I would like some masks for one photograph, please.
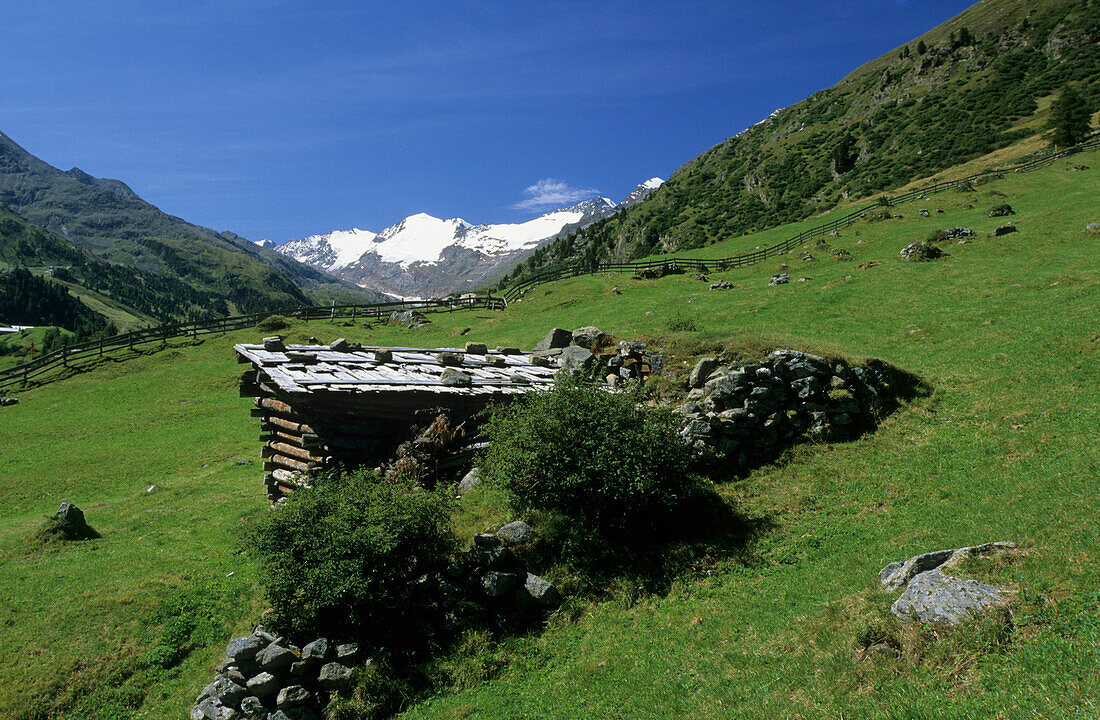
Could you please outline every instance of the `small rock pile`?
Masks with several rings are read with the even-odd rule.
[[[232,720],[239,718],[262,720],[283,720],[317,718],[332,693],[349,689],[354,676],[353,666],[360,662],[359,646],[355,644],[334,645],[324,638],[319,638],[301,647],[294,645],[258,626],[250,636],[234,638],[228,644],[225,657],[214,680],[201,692],[190,712],[190,720]]]
[[[974,233],[972,229],[963,227],[951,227],[944,229],[944,239],[949,240],[955,240],[963,238],[973,237]]]
[[[604,377],[607,383],[613,386],[627,380],[643,380],[653,374],[661,374],[665,360],[663,355],[650,351],[646,343],[622,341],[614,347],[611,336],[592,326],[587,326],[572,331],[556,328],[550,330],[544,339],[537,344],[530,357],[533,364],[549,367],[555,366],[564,370],[589,372],[598,377]]]
[[[13,405],[18,404],[19,400],[17,398],[0,396],[0,406],[9,406]]]
[[[895,400],[910,393],[918,380],[880,360],[871,359],[856,367],[842,360],[830,360],[793,350],[777,350],[758,363],[734,367],[721,365],[718,358],[702,358],[694,367],[689,377],[690,390],[687,401],[673,410],[687,420],[680,436],[701,454],[716,453],[742,470],[775,457],[783,448],[801,440],[820,442],[851,439],[875,427],[878,417],[889,409]]]
[[[709,290],[726,290],[733,289],[734,285],[727,281],[718,281],[709,285]]]
[[[1002,589],[976,581],[945,574],[942,570],[951,568],[970,557],[985,556],[1015,549],[1018,545],[1011,541],[999,541],[976,546],[936,551],[915,556],[904,562],[893,562],[879,572],[880,583],[885,590],[895,590],[905,587],[905,592],[891,605],[891,613],[904,620],[911,620],[930,625],[959,624],[975,613],[1007,603],[1006,592]]]
[[[940,248],[933,244],[922,241],[917,241],[908,245],[900,251],[900,255],[903,260],[917,262],[934,260],[945,256],[946,254]]]
[[[772,277],[769,282],[769,286],[775,286],[788,283],[790,282],[789,274],[785,273],[780,273],[773,276]]]
[[[318,718],[333,694],[351,690],[357,664],[371,664],[373,656],[364,658],[357,643],[335,644],[322,637],[299,647],[259,626],[250,636],[231,639],[215,679],[199,695],[190,712],[190,720],[234,720],[241,717],[258,720],[302,720]],[[558,590],[543,578],[526,571],[516,553],[537,539],[532,528],[520,520],[501,527],[496,533],[475,535],[472,549],[460,554],[443,572],[423,575],[409,588],[409,601],[435,623],[429,631],[451,635],[469,627],[487,626],[503,632],[519,632],[558,606],[562,599]]]
[[[394,325],[399,325],[412,328],[416,328],[430,324],[432,322],[422,313],[411,309],[403,311],[396,311],[390,314],[389,319],[389,324]]]
[[[991,208],[988,214],[988,217],[1003,217],[1015,214],[1014,208],[1007,204],[1000,204]]]

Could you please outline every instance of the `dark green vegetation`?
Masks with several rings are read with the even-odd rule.
[[[1068,85],[1081,99],[1076,112],[1100,109],[1100,5],[1094,0],[1055,0],[1041,3],[1006,0],[985,0],[919,38],[916,53],[891,52],[859,68],[839,83],[779,112],[776,116],[704,152],[674,172],[667,183],[642,204],[541,248],[510,274],[512,278],[558,263],[633,258],[697,248],[751,231],[805,218],[836,206],[838,202],[898,186],[1009,145],[1044,129],[1032,120],[1046,98]]]
[[[1052,104],[1050,117],[1051,135],[1051,141],[1064,147],[1078,143],[1087,137],[1090,131],[1091,110],[1087,100],[1072,87],[1067,86]]]
[[[678,516],[689,502],[699,500],[703,490],[699,480],[691,474],[690,452],[677,436],[680,425],[670,411],[639,406],[635,395],[607,393],[581,382],[561,381],[553,392],[528,394],[515,403],[498,409],[482,429],[491,444],[481,468],[487,481],[498,483],[508,492],[513,509],[520,514],[541,513],[545,532],[553,527],[556,542],[573,562],[605,564],[656,541],[665,520]]]
[[[0,317],[16,325],[46,325],[59,326],[74,331],[78,338],[109,330],[107,321],[67,292],[63,287],[36,276],[21,267],[9,272],[0,272]]]
[[[625,339],[648,339],[681,358],[681,375],[698,355],[724,353],[743,363],[782,346],[856,358],[878,356],[927,380],[936,391],[889,416],[872,435],[839,445],[804,445],[742,479],[716,476],[718,494],[758,529],[741,553],[696,559],[656,593],[621,583],[603,600],[574,599],[538,633],[497,642],[475,632],[432,668],[431,680],[448,690],[407,712],[407,717],[870,717],[1094,718],[1100,693],[1100,541],[1093,526],[1099,513],[1099,376],[1100,237],[1083,229],[1096,218],[1100,160],[1092,151],[1037,170],[890,209],[894,218],[847,227],[840,236],[756,267],[711,274],[736,286],[720,293],[684,274],[655,280],[592,276],[541,286],[502,313],[479,310],[432,316],[433,324],[416,330],[296,321],[280,331],[292,342],[340,337],[382,345],[455,346],[471,339],[530,348],[552,326],[596,325]],[[20,404],[0,410],[0,647],[0,716],[87,718],[184,717],[197,692],[210,680],[229,636],[249,631],[265,609],[256,560],[242,549],[244,536],[265,514],[256,423],[237,394],[233,342],[254,341],[266,332],[258,329],[184,343],[22,392]],[[995,616],[952,633],[894,627],[884,614],[895,596],[877,589],[881,566],[919,552],[1001,539],[1017,540],[1025,552],[964,567],[967,575],[1015,590],[1012,625]],[[456,502],[457,539],[517,517],[500,490],[486,484]],[[43,547],[34,535],[63,498],[79,504],[102,538]],[[898,250],[945,227],[973,227],[969,245],[940,241],[949,258],[926,263],[902,263]],[[747,245],[768,245],[799,230],[789,226],[705,248],[698,255],[726,256]],[[1004,220],[986,216],[991,206],[1010,203],[1019,232],[997,239],[986,235]],[[861,659],[863,649],[881,639],[896,643],[901,653]],[[789,285],[767,287],[768,277],[781,270],[791,273]],[[568,589],[568,575],[546,575]]]
[[[276,612],[270,619],[275,626],[297,637],[324,637],[361,642],[366,646],[400,647],[423,640],[421,624],[427,621],[411,612],[407,590],[418,576],[441,569],[455,543],[449,527],[449,512],[443,496],[414,488],[411,483],[385,479],[370,472],[356,475],[332,475],[320,479],[312,489],[294,494],[280,511],[264,517],[251,536],[262,569],[261,584]],[[275,599],[288,599],[276,607]]]
[[[331,300],[358,302],[378,300],[378,296],[227,232],[216,232],[168,215],[143,200],[121,181],[93,177],[75,168],[66,173],[46,164],[0,133],[0,203],[35,225],[95,254],[118,268],[112,273],[98,266],[76,277],[85,285],[123,301],[134,299],[133,308],[160,319],[189,319],[198,311],[220,314],[257,312],[274,308]],[[79,257],[50,240],[48,249],[41,249],[41,238],[23,238],[24,244],[4,250],[9,243],[0,241],[0,258],[5,262],[26,258],[21,264],[81,264]],[[10,212],[0,211],[0,236],[23,232],[8,225]],[[126,285],[134,285],[136,298],[124,298]]]

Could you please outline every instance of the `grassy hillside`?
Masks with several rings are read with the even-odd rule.
[[[1100,6],[1093,0],[985,0],[906,45],[860,67],[841,82],[783,110],[770,119],[706,151],[675,171],[666,183],[644,203],[540,249],[511,274],[515,277],[556,263],[626,258],[698,248],[745,233],[812,216],[849,199],[863,197],[963,163],[1043,132],[1051,97],[1068,84],[1078,89],[1093,112],[1100,107]]]
[[[686,371],[694,357],[725,346],[751,353],[779,346],[885,358],[930,381],[936,392],[890,417],[874,435],[843,445],[807,446],[739,481],[720,477],[718,489],[759,530],[741,557],[716,556],[657,595],[617,587],[608,601],[573,603],[541,632],[495,645],[482,639],[437,669],[449,691],[408,711],[409,718],[715,717],[1097,717],[1100,685],[1100,540],[1093,529],[1100,510],[1100,446],[1097,442],[1100,344],[1100,235],[1085,232],[1100,193],[1100,155],[1088,153],[1026,175],[1011,175],[968,192],[949,192],[896,209],[902,218],[853,226],[828,242],[853,256],[839,262],[822,246],[753,268],[712,274],[737,286],[721,293],[683,275],[648,281],[594,275],[539,287],[504,312],[475,311],[433,315],[433,326],[416,330],[299,323],[287,331],[292,340],[341,336],[377,344],[451,346],[473,339],[529,347],[552,326],[597,325],[624,338],[647,338],[679,353],[677,366]],[[255,568],[237,541],[264,509],[256,422],[236,393],[232,343],[264,335],[257,329],[137,356],[20,394],[21,404],[1,409],[0,453],[0,717],[179,718],[212,673],[228,637],[259,619]],[[1017,540],[1025,550],[1009,559],[971,564],[967,574],[1014,589],[1013,623],[987,621],[951,633],[915,633],[901,638],[902,655],[859,660],[860,645],[875,637],[894,595],[877,590],[877,572],[884,564],[922,551],[1002,539]],[[63,546],[42,544],[35,531],[63,498],[78,503],[102,538]],[[950,258],[932,263],[901,263],[900,247],[956,224],[978,232],[969,244],[944,246]],[[457,503],[463,532],[508,517],[490,488]],[[995,240],[985,235],[1005,220],[986,217],[989,206],[1010,202],[1019,232]],[[771,274],[789,271],[792,283],[768,288]]]

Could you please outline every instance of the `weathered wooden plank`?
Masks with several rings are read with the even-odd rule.
[[[313,462],[319,464],[324,464],[324,458],[320,456],[315,456],[307,450],[303,448],[295,446],[285,442],[269,441],[266,447],[276,453],[307,463]]]
[[[288,420],[274,415],[270,415],[265,418],[266,423],[275,428],[299,435],[310,434],[317,434],[315,430],[309,425]],[[261,423],[261,429],[266,429]]]
[[[276,398],[255,398],[254,405],[258,408],[263,408],[287,416],[291,416],[295,415],[294,409],[288,404],[277,399]]]

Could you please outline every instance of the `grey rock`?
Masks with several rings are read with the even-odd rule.
[[[247,678],[237,665],[231,665],[226,667],[222,674],[232,682],[244,687],[247,681]]]
[[[1017,229],[1014,225],[1011,224],[999,227],[990,232],[990,237],[998,237],[1017,232]]]
[[[73,536],[77,536],[87,532],[88,528],[83,511],[72,503],[66,502],[62,502],[55,514],[55,518],[60,528],[66,535]]]
[[[336,646],[336,660],[344,664],[354,663],[358,659],[360,650],[358,643],[346,643]]]
[[[524,580],[524,590],[530,598],[543,607],[555,607],[561,603],[561,596],[557,589],[550,583],[540,577],[526,572]]]
[[[904,260],[916,262],[935,260],[942,257],[946,254],[936,245],[918,241],[908,245],[900,251],[900,255]]]
[[[479,469],[475,467],[470,470],[461,480],[458,484],[457,489],[458,494],[464,495],[471,491],[476,486],[480,483],[481,479]]]
[[[1092,233],[1100,233],[1100,222],[1094,222],[1086,224],[1086,231]]]
[[[277,643],[272,643],[257,654],[256,659],[263,671],[271,673],[277,673],[287,669],[295,662],[299,660],[299,656],[287,648]]]
[[[248,696],[241,701],[240,708],[242,716],[251,720],[262,720],[268,716],[268,711],[259,698],[255,696]]]
[[[496,353],[502,355],[518,355],[523,353],[519,348],[515,347],[503,346],[497,346],[494,351]]]
[[[215,698],[205,698],[195,706],[201,714],[197,716],[209,720],[234,720],[240,716],[236,709],[225,704]],[[193,712],[191,717],[196,717]]]
[[[461,353],[450,351],[441,351],[435,356],[440,364],[446,366],[458,366],[463,364],[464,358],[463,354]]]
[[[262,339],[264,350],[270,352],[282,352],[286,349],[280,336],[269,336]]]
[[[488,352],[488,349],[485,343],[473,342],[467,342],[465,345],[465,352],[468,354],[485,356]]]
[[[515,589],[518,584],[518,579],[515,574],[491,570],[481,577],[480,584],[486,596],[493,598],[499,598],[509,593]]]
[[[228,643],[226,651],[226,656],[236,661],[243,660],[251,660],[255,658],[257,654],[270,643],[266,640],[256,635],[234,638]]]
[[[410,327],[415,327],[430,323],[426,316],[414,310],[406,310],[392,312],[389,318],[390,324],[395,324]]]
[[[592,348],[597,346],[605,334],[598,328],[594,326],[586,326],[574,330],[571,334],[571,340],[573,345],[591,350]]]
[[[300,685],[291,685],[280,690],[277,696],[276,703],[277,707],[281,710],[293,709],[303,706],[311,699],[312,695],[310,692]]]
[[[734,285],[727,281],[718,281],[709,285],[709,290],[726,290],[733,289]]]
[[[374,359],[377,362],[381,363],[393,361],[393,355],[391,350],[379,348],[373,351]]]
[[[1011,206],[1007,204],[1002,204],[992,207],[988,214],[989,217],[1002,217],[1015,214],[1015,212]]]
[[[15,405],[19,403],[19,399],[12,397],[0,397],[0,406],[10,406]]]
[[[341,337],[334,340],[329,344],[329,350],[336,352],[345,352],[349,350],[350,346],[348,342],[345,338]]]
[[[689,376],[689,384],[691,388],[699,388],[703,387],[709,377],[719,365],[719,360],[715,357],[706,357],[699,360],[693,368]]]
[[[486,533],[474,535],[473,540],[474,546],[484,548],[500,546],[502,544],[502,540],[497,535]]]
[[[769,286],[775,286],[783,284],[786,284],[790,282],[789,274],[785,273],[779,273],[771,278],[769,282]]]
[[[301,656],[303,661],[320,664],[324,662],[330,655],[332,651],[329,641],[325,638],[319,638],[303,646]]]
[[[261,672],[261,673],[249,679],[246,686],[249,693],[262,699],[273,697],[278,692],[280,685],[278,678],[270,672]]]
[[[572,333],[567,330],[559,328],[555,328],[550,330],[544,339],[536,344],[534,348],[535,351],[546,350],[558,348],[564,348],[568,346],[572,340]]]
[[[452,367],[448,367],[441,373],[440,380],[441,384],[445,386],[456,387],[468,387],[472,386],[472,376],[467,373]]]
[[[930,216],[930,211],[925,208],[921,208],[918,212],[920,216],[926,217]]]
[[[318,685],[323,689],[331,691],[338,691],[346,689],[350,684],[354,675],[354,671],[349,667],[338,662],[330,662],[322,667],[318,676]]]
[[[944,574],[937,569],[922,573],[913,578],[903,594],[891,605],[891,612],[900,618],[932,625],[957,624],[986,609],[1007,604],[1007,599],[1002,589],[973,580],[960,578]]]
[[[223,675],[218,675],[202,692],[199,698],[212,698],[228,706],[237,706],[248,693],[245,687],[235,682]]]
[[[581,370],[586,369],[592,366],[596,360],[592,352],[584,347],[574,345],[564,348],[558,358],[558,363],[561,368],[567,370]]]
[[[917,575],[942,567],[953,567],[966,558],[976,556],[982,556],[1015,549],[1017,545],[1012,541],[998,541],[980,545],[935,551],[914,556],[905,561],[892,563],[884,567],[879,573],[880,583],[884,589],[895,590],[903,586]]]
[[[535,537],[535,532],[527,523],[518,520],[507,524],[500,528],[496,533],[495,537],[507,545],[511,546],[520,545],[530,541]]]

